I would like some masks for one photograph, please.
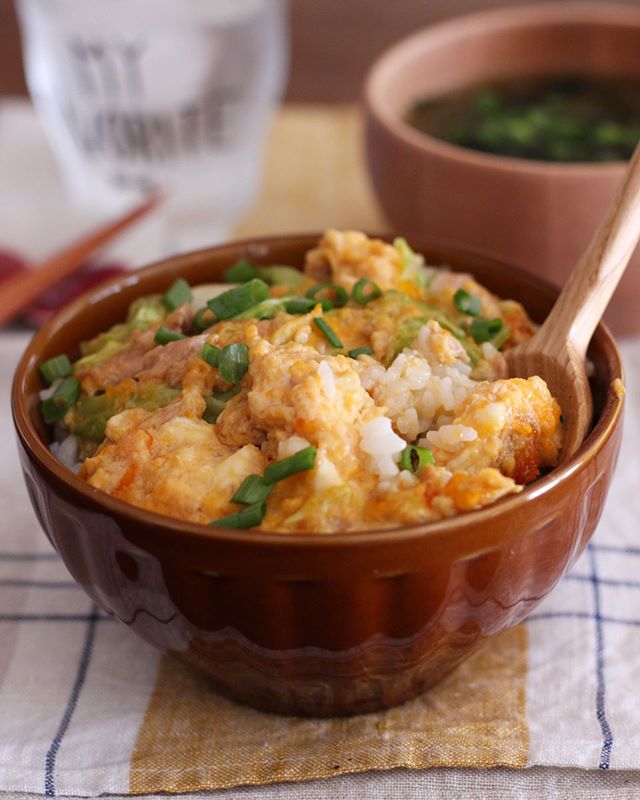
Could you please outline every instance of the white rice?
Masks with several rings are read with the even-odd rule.
[[[399,471],[397,460],[401,452],[406,446],[406,441],[394,432],[391,421],[388,417],[381,416],[361,425],[360,432],[361,437],[360,444],[361,450],[370,456],[370,468],[373,473],[383,477],[392,477],[398,475]]]
[[[278,443],[278,452],[277,450],[278,459],[283,459],[289,457],[302,450],[310,446],[310,443],[302,437],[294,435]]]
[[[486,342],[481,345],[481,349],[483,356],[486,360],[490,362],[494,360],[499,353],[499,352],[492,343]]]
[[[384,406],[396,429],[407,441],[412,441],[425,432],[452,422],[454,411],[478,385],[469,376],[472,368],[461,359],[451,364],[438,364],[432,356],[428,358],[425,351],[428,347],[425,325],[413,345],[421,350],[406,348],[387,369],[378,363],[369,367],[361,374],[361,382],[378,406]]]
[[[78,443],[75,435],[70,434],[60,442],[55,441],[51,443],[50,448],[51,453],[63,464],[75,472],[79,471],[81,464],[78,460]]]
[[[44,401],[52,397],[58,387],[61,383],[63,379],[56,379],[48,388],[44,389],[39,392],[39,397],[40,401]]]
[[[332,487],[340,485],[343,483],[342,479],[335,465],[328,457],[321,447],[319,448],[316,457],[313,480],[314,480],[314,488],[318,491],[323,491]],[[279,460],[289,457],[302,450],[310,446],[310,443],[302,437],[294,435],[278,443],[277,456]]]
[[[478,434],[476,430],[470,426],[446,424],[441,426],[437,431],[431,431],[426,434],[426,439],[429,444],[450,452],[456,452],[467,442],[473,441],[478,438]]]
[[[314,488],[318,491],[323,491],[330,488],[341,485],[343,482],[337,469],[335,464],[330,460],[322,450],[319,450],[316,459],[314,475]]]
[[[330,399],[334,399],[336,392],[336,386],[335,377],[333,372],[327,361],[321,361],[318,365],[318,372],[323,388],[325,395]]]

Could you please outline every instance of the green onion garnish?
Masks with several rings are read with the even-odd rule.
[[[66,377],[56,389],[53,395],[41,403],[41,412],[46,423],[50,424],[64,417],[67,412],[76,404],[81,392],[81,386],[79,381],[75,378],[71,377]]]
[[[511,329],[509,325],[503,325],[501,329],[489,342],[498,350],[507,342],[511,335]]]
[[[258,271],[254,265],[249,261],[244,259],[238,261],[223,274],[223,281],[231,283],[245,283],[258,276]]]
[[[56,380],[69,376],[72,371],[72,366],[69,358],[65,355],[59,355],[48,360],[39,366],[40,374],[47,385],[51,385]]]
[[[240,381],[247,371],[249,366],[249,356],[247,344],[235,343],[224,347],[220,353],[219,358],[218,370],[221,377],[230,383],[236,383]]]
[[[316,317],[313,321],[317,328],[321,331],[332,346],[336,348],[342,348],[343,344],[331,327],[324,319]]]
[[[501,319],[497,318],[489,320],[479,318],[473,320],[470,327],[470,331],[474,340],[478,343],[482,343],[487,342],[494,338],[502,329],[503,324]]]
[[[267,466],[264,473],[264,481],[268,483],[274,483],[299,472],[309,470],[314,466],[317,448],[312,445],[289,457],[273,463]]]
[[[239,511],[208,523],[212,526],[235,528],[249,528],[259,525],[262,521],[266,512],[266,507],[264,502],[257,502]]]
[[[221,349],[208,343],[204,343],[201,353],[202,359],[208,364],[214,368],[218,368],[220,359]]]
[[[274,483],[268,483],[262,475],[252,474],[245,479],[231,499],[233,503],[252,505],[256,503],[264,503],[271,493],[274,487]]]
[[[367,278],[361,278],[355,284],[352,291],[352,299],[360,305],[365,305],[371,301],[378,298],[382,295],[382,290],[376,283]]]
[[[357,359],[361,355],[373,355],[373,349],[367,346],[359,347],[348,351],[349,358]]]
[[[240,320],[245,319],[272,319],[276,314],[284,309],[284,304],[282,299],[276,298],[267,298],[267,299],[255,305],[236,315],[234,319]]]
[[[466,338],[466,334],[464,330],[450,321],[444,314],[436,313],[431,317],[442,327],[450,332],[457,338],[462,341]]]
[[[255,474],[247,476],[232,498],[230,502],[247,504],[246,508],[210,523],[215,526],[239,528],[248,528],[260,524],[266,512],[266,501],[273,489],[275,483],[297,473],[311,469],[314,465],[317,451],[316,446],[310,446],[289,457],[271,464],[266,468],[263,476]]]
[[[215,319],[210,309],[206,306],[198,310],[193,319],[192,324],[193,328],[199,333],[203,332],[214,324]]]
[[[178,341],[186,338],[186,336],[180,332],[175,331],[161,325],[155,333],[154,340],[158,345],[165,345],[171,342]]]
[[[409,445],[402,451],[398,467],[402,470],[406,470],[418,476],[426,464],[435,464],[432,452],[430,449],[413,445]]]
[[[326,299],[314,300],[304,297],[295,297],[285,302],[285,308],[286,312],[293,315],[298,314],[305,314],[313,310],[319,302],[322,307],[323,311],[330,311],[333,307],[332,302]]]
[[[467,315],[476,316],[481,312],[481,302],[477,295],[471,293],[463,289],[458,289],[453,296],[453,304],[457,310]]]
[[[234,386],[226,391],[217,391],[206,396],[206,408],[202,418],[209,424],[215,424],[219,416],[222,412],[231,398],[240,392],[240,386]]]
[[[179,277],[161,299],[162,303],[168,311],[172,311],[178,308],[184,304],[192,300],[192,293],[189,284],[183,279]]]
[[[268,297],[269,289],[264,281],[255,278],[237,287],[229,290],[209,300],[207,304],[219,320],[227,320],[260,303]]]
[[[272,265],[268,266],[262,266],[257,268],[258,274],[253,277],[259,277],[270,285],[285,285],[295,287],[305,283],[309,280],[306,275],[292,267],[281,265]]]
[[[333,307],[338,308],[343,307],[348,301],[348,294],[344,288],[335,284],[319,284],[310,288],[306,293],[306,297],[319,303],[323,298],[316,297],[321,293],[326,293],[329,295],[325,299],[330,301]]]
[[[316,302],[305,297],[296,297],[285,302],[285,309],[288,314],[305,314],[312,310],[315,306]]]

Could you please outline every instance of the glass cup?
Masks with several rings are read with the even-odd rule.
[[[246,211],[258,192],[264,146],[270,118],[282,94],[287,65],[286,0],[18,0],[28,86],[72,195],[81,207],[114,213],[156,187],[166,195],[164,208],[174,251],[200,246],[224,238],[235,221]]]

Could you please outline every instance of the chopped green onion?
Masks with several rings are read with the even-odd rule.
[[[274,487],[274,483],[268,483],[262,475],[252,474],[245,479],[231,499],[231,502],[252,505],[256,503],[264,503],[271,493]]]
[[[262,521],[266,512],[266,507],[264,502],[257,502],[239,511],[208,523],[212,526],[235,528],[250,528],[259,525]]]
[[[501,329],[489,342],[498,350],[507,342],[511,335],[511,328],[507,325],[503,325]]]
[[[373,355],[373,350],[367,346],[359,347],[348,351],[349,358],[357,359],[361,355]]]
[[[316,317],[313,321],[317,328],[321,331],[332,346],[336,348],[342,348],[343,344],[330,326],[324,319]]]
[[[418,476],[426,464],[435,464],[432,452],[430,449],[413,445],[409,445],[402,451],[398,467],[402,470],[406,470]]]
[[[477,345],[469,338],[467,337],[460,340],[460,342],[468,356],[472,367],[475,367],[482,359],[482,353]]]
[[[247,371],[249,366],[249,359],[248,348],[246,344],[236,343],[225,346],[220,353],[218,370],[221,377],[230,383],[236,383],[240,381]]]
[[[462,313],[472,316],[477,316],[481,310],[481,303],[478,296],[463,289],[458,289],[453,296],[453,303],[456,309]]]
[[[186,338],[186,336],[180,332],[175,331],[161,325],[156,332],[153,340],[160,345],[165,345],[171,342],[178,341]]]
[[[258,270],[251,262],[245,259],[242,259],[238,261],[223,274],[223,281],[231,283],[245,283],[253,279],[258,277]]]
[[[262,266],[257,268],[257,275],[253,276],[260,278],[270,285],[287,285],[292,287],[299,286],[309,280],[305,274],[294,268],[282,265],[272,265],[270,266]]]
[[[304,297],[295,297],[285,302],[285,309],[287,313],[295,315],[296,314],[305,314],[311,311],[320,303],[324,312],[332,309],[333,305],[330,300],[324,299],[314,300]]]
[[[489,320],[478,318],[472,321],[470,328],[472,336],[476,343],[482,343],[487,342],[494,338],[501,331],[503,323],[501,319],[497,318]]]
[[[69,358],[65,355],[59,355],[48,360],[39,366],[40,374],[47,385],[51,385],[56,380],[69,376],[72,371],[72,366]]]
[[[71,377],[66,377],[56,389],[53,395],[46,400],[41,405],[41,412],[46,423],[50,424],[64,417],[67,412],[76,404],[81,392],[81,386],[79,381],[75,378]]]
[[[284,306],[283,300],[279,298],[267,298],[267,299],[249,308],[241,313],[236,315],[233,319],[272,319],[279,311],[283,310]]]
[[[464,340],[466,338],[466,334],[464,330],[450,321],[444,314],[437,312],[430,317],[435,320],[443,328],[451,333],[460,340]]]
[[[214,324],[215,318],[208,306],[205,306],[197,311],[194,317],[192,324],[193,328],[199,333],[203,332]],[[209,320],[205,319],[205,315],[209,315]]]
[[[220,359],[221,349],[208,343],[204,343],[201,353],[202,359],[211,367],[218,368]]]
[[[285,302],[285,309],[288,314],[305,314],[312,310],[317,303],[309,298],[303,297],[296,297]]]
[[[322,299],[316,296],[322,292],[328,292],[329,296],[323,299],[327,299],[332,303],[333,307],[338,308],[343,307],[348,301],[348,294],[344,288],[335,284],[318,284],[309,289],[306,293],[306,297],[318,302]]]
[[[230,319],[263,301],[268,297],[269,291],[267,284],[262,280],[254,278],[243,284],[227,291],[209,300],[207,304],[219,320],[225,320]]]
[[[219,416],[222,412],[231,398],[240,392],[240,386],[234,386],[226,391],[218,391],[206,396],[206,409],[203,415],[203,419],[210,424],[215,424]]]
[[[317,450],[316,446],[310,446],[289,457],[268,465],[263,476],[255,474],[250,475],[246,478],[233,496],[230,502],[247,504],[246,508],[210,523],[215,526],[239,528],[247,528],[260,524],[266,512],[266,501],[273,489],[275,483],[297,473],[311,469],[314,465]]]
[[[178,278],[162,298],[162,303],[168,311],[172,311],[178,308],[184,304],[192,300],[192,293],[189,285],[183,278]]]
[[[264,480],[268,483],[274,483],[289,477],[294,474],[311,469],[314,465],[316,456],[317,448],[312,445],[289,457],[273,463],[267,466],[264,473]]]
[[[371,301],[382,296],[382,290],[376,283],[367,278],[361,278],[355,284],[352,291],[352,299],[360,305],[365,305]]]

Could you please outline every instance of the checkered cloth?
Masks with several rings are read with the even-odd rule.
[[[396,710],[338,721],[295,720],[254,712],[215,695],[197,673],[159,654],[97,608],[74,583],[38,528],[23,486],[13,445],[8,396],[11,371],[27,341],[24,334],[4,334],[0,339],[0,440],[5,443],[0,460],[0,491],[4,522],[0,536],[0,791],[89,796],[107,793],[193,792],[242,785],[301,780],[396,767],[560,766],[593,769],[640,769],[640,543],[636,535],[640,513],[640,342],[624,344],[628,391],[624,443],[619,466],[600,527],[586,553],[525,624],[496,640],[458,669],[434,691]]]

